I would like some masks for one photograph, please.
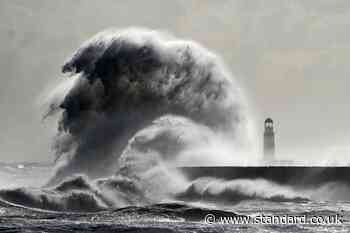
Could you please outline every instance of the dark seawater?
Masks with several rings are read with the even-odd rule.
[[[258,225],[208,224],[203,221],[205,215],[209,213],[219,216],[233,216],[234,212],[194,207],[182,204],[161,204],[143,207],[129,207],[113,210],[94,213],[72,213],[46,212],[18,207],[11,207],[3,204],[0,208],[0,231],[3,232],[349,232],[350,230],[348,219],[350,214],[350,203],[292,203],[246,202],[238,205],[230,207],[237,213],[252,215],[260,213],[268,214],[281,215],[287,214],[296,215],[300,214],[325,216],[339,213],[341,209],[345,220],[344,224],[340,225]]]
[[[281,201],[275,200],[271,201],[265,200],[245,200],[235,204],[218,206],[199,203],[187,203],[183,202],[171,203],[164,203],[138,207],[132,206],[104,211],[87,213],[57,212],[40,210],[12,204],[5,201],[0,201],[0,232],[350,232],[350,202],[341,201],[323,202],[300,200]],[[333,225],[304,225],[300,224],[288,225],[259,225],[251,224],[245,225],[223,224],[219,223],[213,224],[208,224],[203,220],[207,214],[212,214],[217,217],[230,216],[255,216],[260,214],[269,215],[295,215],[318,216],[342,215],[343,224]],[[31,186],[41,186],[38,177],[47,177],[51,169],[43,167],[10,165],[0,167],[3,175],[0,179],[2,185],[0,189],[17,186],[11,181],[22,181],[21,186],[25,181]]]

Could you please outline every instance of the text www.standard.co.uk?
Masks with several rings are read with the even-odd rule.
[[[239,215],[231,216],[222,216],[218,217],[212,214],[207,214],[204,219],[205,223],[210,224],[226,224],[243,225],[250,224],[283,225],[308,224],[315,225],[339,225],[343,224],[343,216],[339,215],[340,214],[325,216],[318,216],[296,215],[279,215],[281,216],[273,215],[263,215],[263,214],[255,216],[243,216]]]

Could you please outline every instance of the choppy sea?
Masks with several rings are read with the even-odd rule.
[[[206,205],[199,203],[188,203],[182,202],[162,203],[145,206],[130,206],[118,209],[96,212],[57,212],[30,208],[5,201],[0,201],[0,232],[187,232],[291,232],[350,232],[350,202],[343,201],[339,202],[331,201],[326,202],[301,200],[287,201],[246,200],[235,204],[222,206]],[[43,177],[49,176],[52,170],[50,166],[42,165],[32,165],[13,164],[9,165],[2,165],[0,171],[0,189],[6,189],[25,186],[38,187],[42,185]],[[338,216],[342,222],[324,222],[320,224],[303,223],[291,224],[271,224],[267,221],[263,223],[235,224],[231,222],[222,222],[221,217],[248,216],[252,217],[263,216],[305,216],[309,218],[313,217],[326,219],[330,216]],[[205,217],[209,215],[216,217],[216,222],[206,222]]]

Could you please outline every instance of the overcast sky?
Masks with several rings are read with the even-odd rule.
[[[195,40],[219,54],[245,90],[258,123],[262,123],[265,117],[270,116],[276,121],[277,143],[280,159],[289,151],[289,155],[306,148],[332,149],[339,150],[344,154],[350,155],[348,148],[350,140],[350,107],[349,103],[350,71],[350,1],[346,0],[283,1],[277,0],[260,1],[234,0],[197,1],[185,0],[131,1],[82,1],[0,0],[0,69],[1,73],[0,96],[0,161],[49,161],[53,159],[50,149],[52,130],[41,122],[41,114],[36,103],[41,92],[61,79],[60,69],[65,59],[84,41],[101,30],[112,27],[122,28],[132,26],[140,26],[168,31],[178,37]]]

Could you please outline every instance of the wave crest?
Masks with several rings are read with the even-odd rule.
[[[241,91],[223,65],[218,57],[193,41],[185,41],[174,38],[155,31],[135,28],[121,31],[113,30],[100,33],[81,46],[63,66],[62,71],[70,73],[76,80],[60,104],[52,104],[49,113],[56,113],[58,108],[62,110],[54,148],[58,157],[64,157],[66,161],[58,170],[55,177],[51,179],[50,184],[58,183],[64,177],[76,173],[83,173],[92,178],[114,174],[118,166],[118,159],[131,138],[138,132],[149,125],[155,120],[165,115],[177,115],[188,119],[213,131],[223,133],[232,143],[238,147],[248,142],[248,119]],[[174,140],[170,138],[166,145],[171,145]],[[187,131],[192,131],[189,125]]]
[[[258,179],[254,180],[248,179],[223,180],[209,177],[204,177],[195,180],[182,192],[177,195],[178,198],[183,200],[196,201],[201,200],[216,203],[234,204],[246,200],[264,200],[282,202],[308,201],[309,199],[305,194],[299,193],[288,186],[284,186],[262,179]]]

